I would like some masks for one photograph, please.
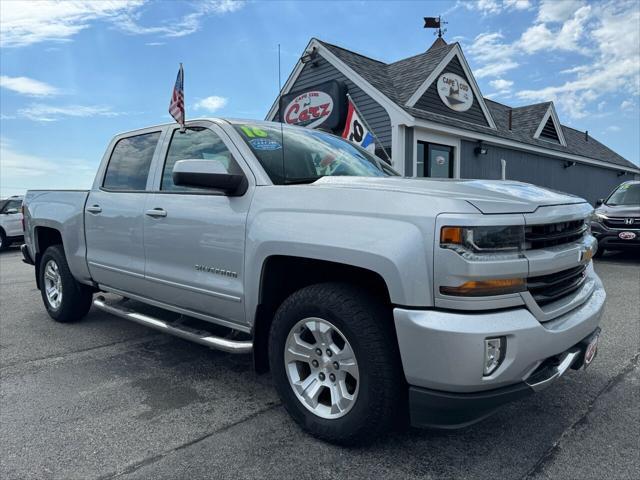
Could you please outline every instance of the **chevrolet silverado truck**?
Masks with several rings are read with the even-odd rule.
[[[409,179],[401,177],[383,161],[347,141],[324,132],[267,122],[208,119],[190,121],[184,129],[170,123],[117,135],[107,148],[90,191],[28,191],[25,201],[26,242],[22,250],[26,262],[35,265],[36,281],[48,314],[59,323],[78,321],[93,307],[227,353],[252,353],[257,372],[270,371],[282,402],[295,421],[315,436],[344,445],[370,440],[409,420],[414,426],[452,428],[473,424],[506,403],[546,388],[568,371],[586,366],[595,358],[606,294],[590,260],[597,246],[588,226],[594,209],[581,198],[514,181]]]

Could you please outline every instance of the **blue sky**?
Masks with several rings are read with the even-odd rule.
[[[608,2],[507,0],[403,2],[333,2],[129,1],[27,2],[4,0],[0,5],[0,196],[21,193],[28,188],[88,188],[108,141],[115,133],[170,120],[167,109],[179,62],[184,62],[187,118],[210,116],[263,118],[277,94],[277,45],[281,43],[283,82],[311,37],[317,37],[384,61],[394,61],[424,51],[436,37],[422,27],[422,17],[441,14],[449,21],[446,41],[459,41],[484,95],[514,106],[554,99],[562,123],[589,133],[636,164],[640,157],[640,1],[618,0]]]

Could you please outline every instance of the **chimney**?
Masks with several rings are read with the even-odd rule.
[[[588,143],[589,139],[589,134],[587,129],[585,132],[585,141],[587,141]]]
[[[511,132],[512,128],[512,109],[509,109],[508,122],[508,128]]]

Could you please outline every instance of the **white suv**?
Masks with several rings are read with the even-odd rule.
[[[4,250],[9,247],[12,243],[23,240],[23,228],[22,223],[23,217],[21,209],[23,200],[23,196],[13,196],[7,199],[0,200],[0,251]]]

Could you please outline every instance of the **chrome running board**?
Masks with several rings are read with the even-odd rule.
[[[106,312],[148,327],[212,348],[231,353],[251,353],[253,346],[252,341],[248,340],[232,340],[225,338],[214,336],[201,331],[192,330],[185,326],[178,324],[174,324],[118,305],[109,304],[103,296],[98,296],[93,302],[94,307]]]

